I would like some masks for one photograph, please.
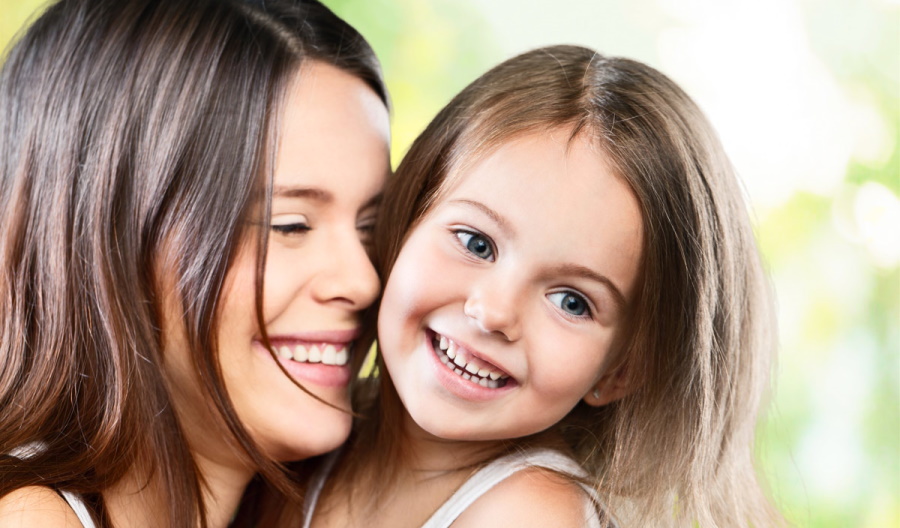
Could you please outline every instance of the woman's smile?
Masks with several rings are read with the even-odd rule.
[[[359,337],[359,328],[347,330],[323,331],[292,334],[269,335],[269,340],[279,362],[294,379],[325,387],[344,387],[349,383],[351,376],[349,363],[354,347],[354,340]],[[270,354],[261,341],[257,338],[254,342],[254,349],[259,353],[271,358]]]

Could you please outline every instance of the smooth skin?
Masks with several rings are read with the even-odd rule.
[[[284,345],[350,346],[359,326],[359,314],[373,302],[381,285],[368,257],[367,246],[382,186],[389,171],[389,125],[387,109],[374,92],[360,79],[330,65],[314,62],[306,63],[287,94],[274,173],[274,193],[265,278],[263,316],[269,336]],[[284,367],[312,393],[338,408],[330,407],[309,396],[288,379],[262,345],[254,309],[257,226],[253,226],[227,277],[221,299],[219,356],[228,392],[240,419],[267,454],[281,461],[297,460],[327,452],[342,444],[349,433],[351,421],[348,390],[349,367],[305,364],[281,357]],[[168,285],[170,310],[164,325],[165,370],[173,382],[176,408],[207,486],[205,490],[210,527],[226,527],[253,472],[230,441],[224,425],[210,409],[210,403],[192,367],[172,285]],[[0,499],[0,525],[6,527],[79,526],[73,512],[55,491],[40,487],[23,489]],[[158,513],[164,510],[152,484],[147,486],[138,467],[103,495],[115,527],[158,526]]]
[[[365,517],[366,527],[419,528],[470,475],[470,467],[501,448],[501,441],[543,432],[558,422],[580,401],[601,406],[628,393],[627,379],[612,361],[619,331],[636,288],[642,237],[642,219],[636,197],[585,135],[571,138],[571,128],[561,128],[514,138],[457,176],[406,239],[385,287],[379,315],[379,342],[390,376],[405,407],[404,466],[398,479],[389,483],[375,518]],[[576,484],[542,469],[519,472],[483,495],[454,523],[453,527],[513,527],[582,526],[585,494]],[[509,376],[503,387],[487,388],[457,374],[440,360],[438,334],[456,345],[456,353],[482,370]],[[325,503],[315,527],[351,525],[364,514],[339,500]]]
[[[597,389],[609,388],[600,381],[636,284],[642,232],[639,204],[627,184],[615,175],[587,138],[579,136],[569,145],[567,130],[556,130],[547,135],[529,135],[510,142],[479,163],[452,188],[414,230],[403,247],[386,286],[379,319],[379,337],[388,371],[412,420],[427,436],[464,442],[516,438],[538,433],[559,422],[577,403]],[[436,364],[433,337],[437,333],[456,344],[466,361],[473,360],[481,369],[509,376],[505,386],[493,390],[477,387]]]

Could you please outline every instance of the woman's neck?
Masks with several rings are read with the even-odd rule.
[[[207,459],[199,455],[195,455],[198,467],[204,480],[203,492],[209,528],[226,527],[237,509],[245,488],[252,478],[255,472],[241,463],[229,464]]]
[[[150,527],[158,524],[168,510],[165,501],[165,495],[161,489],[161,484],[158,478],[147,478],[147,471],[133,468],[120,480],[102,492],[105,508],[113,526],[129,528]]]
[[[168,510],[162,483],[158,477],[160,472],[154,472],[152,477],[147,478],[147,472],[134,468],[122,479],[103,493],[104,503],[113,526],[129,528],[157,527]],[[222,463],[195,453],[195,458],[201,477],[203,497],[209,528],[223,528],[227,526],[238,506],[244,490],[254,473],[243,465]]]

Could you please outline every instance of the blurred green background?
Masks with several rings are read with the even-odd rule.
[[[449,98],[488,67],[514,54],[540,45],[560,43],[584,44],[607,54],[628,56],[657,67],[679,82],[707,112],[744,180],[757,224],[759,240],[778,293],[781,350],[769,409],[759,428],[759,460],[777,503],[795,525],[817,527],[900,527],[900,170],[900,2],[896,0],[627,0],[480,0],[324,0],[369,38],[382,60],[393,101],[394,162],[398,161],[416,135]],[[0,45],[4,48],[43,1],[0,0]]]

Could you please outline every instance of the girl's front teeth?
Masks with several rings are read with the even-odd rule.
[[[457,353],[458,346],[443,335],[435,334],[433,346],[440,360],[447,368],[463,378],[486,388],[498,388],[506,385],[509,376],[501,372],[485,368],[480,368],[474,358],[467,362],[462,355]]]
[[[277,352],[280,357],[303,363],[320,363],[326,365],[331,365],[342,366],[347,364],[348,360],[348,353],[346,345],[340,344],[336,346],[332,344],[314,345],[307,346],[302,344],[293,346],[285,345],[278,347]]]

